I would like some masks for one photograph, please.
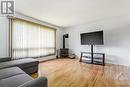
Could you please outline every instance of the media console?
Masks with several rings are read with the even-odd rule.
[[[85,62],[90,64],[94,64],[103,65],[104,67],[105,63],[105,54],[103,53],[97,53],[85,52],[81,52],[80,62]],[[87,59],[88,60],[83,60],[83,58]],[[92,54],[92,55],[91,56],[91,54]]]
[[[80,63],[82,61],[83,57],[88,59],[86,62],[93,64],[100,64],[105,65],[105,54],[103,53],[94,53],[93,49],[94,51],[93,47],[94,48],[95,45],[104,45],[103,35],[103,31],[96,31],[96,32],[82,33],[80,34],[81,38],[81,45],[90,45],[91,47],[91,52],[81,52],[81,54]],[[87,53],[87,57],[86,55]]]

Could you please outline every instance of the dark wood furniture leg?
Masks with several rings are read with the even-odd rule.
[[[79,63],[80,62],[82,62],[82,58],[83,54],[81,51],[81,55]]]
[[[105,54],[103,54],[103,66],[105,66]]]

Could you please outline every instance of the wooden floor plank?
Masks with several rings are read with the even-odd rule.
[[[88,64],[80,62],[76,59],[55,59],[57,60],[48,61],[40,63],[39,67],[39,71],[38,76],[45,76],[49,79],[48,80],[49,87],[130,87],[130,68],[126,66],[116,65],[110,64],[105,66],[97,65]],[[37,74],[34,74],[33,77],[37,77]]]

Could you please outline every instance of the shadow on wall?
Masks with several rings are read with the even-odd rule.
[[[108,54],[105,55],[107,63],[113,63],[113,61],[116,61],[114,64],[116,64],[116,62],[118,63],[120,59],[119,57],[112,55],[106,55]]]
[[[72,49],[69,49],[69,55],[73,55],[71,54],[75,55],[75,58],[78,59],[80,57],[77,55],[76,54]]]
[[[104,33],[104,40],[105,46],[110,47],[117,47],[122,45],[126,42],[127,38],[128,33],[127,35],[128,32],[121,28],[116,28],[118,29],[105,30]]]
[[[106,61],[112,63],[117,64],[121,64],[125,65],[123,64],[127,65],[128,61],[128,53],[129,55],[128,51],[129,53],[128,45],[129,47],[128,36],[129,34],[127,28],[128,30],[127,26],[118,26],[120,27],[113,28],[112,27],[110,31],[110,29],[104,30],[104,43],[105,43],[103,47],[103,50],[106,55]],[[97,50],[101,48],[98,47],[97,45]]]

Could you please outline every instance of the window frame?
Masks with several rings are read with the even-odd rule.
[[[54,44],[55,44],[55,47],[54,47],[54,53],[53,54],[44,55],[44,56],[31,57],[31,58],[40,58],[40,57],[47,57],[48,56],[56,55],[56,49],[57,47],[56,47],[56,31],[57,29],[53,27],[51,27],[46,25],[43,25],[44,24],[36,23],[37,22],[29,21],[29,20],[21,19],[21,18],[15,18],[13,17],[13,18],[12,17],[8,17],[8,20],[9,20],[9,55],[11,58],[13,58],[13,41],[12,40],[13,40],[13,22],[14,20],[24,21],[29,23],[31,23],[36,25],[38,25],[43,27],[49,28],[54,30],[54,34],[55,34],[54,40],[55,41]],[[22,58],[18,58],[18,59],[23,59],[23,58],[30,58],[30,57],[22,57]],[[16,59],[17,59],[17,58]]]

